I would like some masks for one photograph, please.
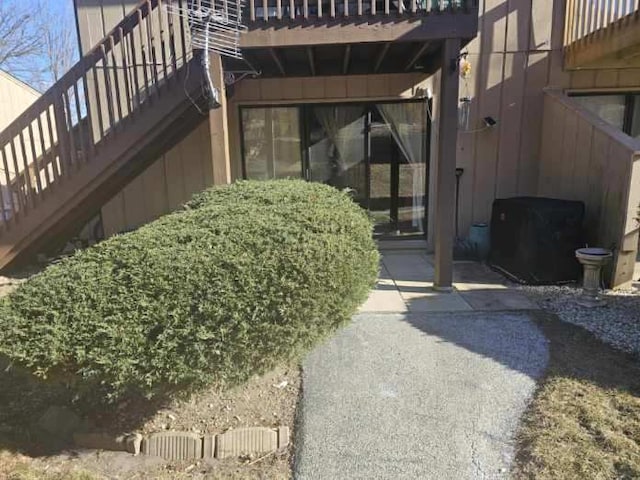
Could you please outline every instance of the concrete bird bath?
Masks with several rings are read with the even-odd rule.
[[[583,248],[576,250],[576,257],[583,266],[584,273],[583,278],[583,292],[577,301],[578,304],[587,307],[592,307],[603,306],[605,303],[600,294],[600,281],[602,268],[610,262],[612,257],[612,251],[601,248]]]

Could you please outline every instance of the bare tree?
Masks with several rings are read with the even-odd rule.
[[[43,44],[41,35],[38,30],[40,12],[31,5],[19,0],[0,0],[0,68],[7,70],[18,76],[22,76],[33,69],[33,60],[41,53]]]
[[[40,91],[44,91],[63,76],[76,61],[78,57],[78,51],[71,0],[66,0],[64,7],[53,0],[48,1],[0,0],[0,68],[8,71]]]
[[[78,58],[78,47],[76,34],[72,19],[72,12],[67,12],[57,22],[41,22],[41,26],[43,46],[43,67],[45,75],[45,79],[51,84],[56,82],[74,65]]]

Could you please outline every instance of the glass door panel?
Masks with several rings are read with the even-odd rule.
[[[309,180],[325,183],[340,189],[348,188],[352,191],[353,199],[367,209],[367,171],[365,145],[366,110],[364,106],[318,106],[309,106],[307,115],[308,132]]]
[[[389,127],[376,109],[371,116],[371,122],[369,130],[370,154],[370,195],[369,206],[371,215],[375,223],[375,234],[382,235],[397,232],[397,173],[398,153]]]
[[[426,105],[422,102],[390,103],[377,104],[376,108],[389,130],[398,153],[397,162],[392,170],[395,191],[391,195],[397,205],[396,221],[398,233],[424,233],[426,181],[426,146]]]
[[[630,135],[636,139],[640,139],[640,95],[636,94],[637,95],[633,95],[633,100],[632,115],[630,129]]]
[[[246,178],[262,180],[278,178],[299,178],[302,174],[302,161],[299,108],[295,107],[269,107],[265,108],[247,108],[242,110],[243,149]]]

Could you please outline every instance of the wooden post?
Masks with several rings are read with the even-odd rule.
[[[460,52],[460,39],[455,38],[444,40],[441,60],[440,115],[438,153],[436,173],[435,226],[435,274],[434,289],[440,291],[451,291],[453,278],[453,255],[455,204],[455,178],[458,124],[458,107],[459,85],[458,57]]]
[[[213,176],[213,184],[216,185],[231,183],[231,175],[229,141],[227,113],[227,105],[224,78],[224,74],[221,56],[217,54],[211,54],[211,71],[213,80],[216,86],[219,90],[219,95],[220,107],[209,112],[209,127],[211,147],[211,157]]]

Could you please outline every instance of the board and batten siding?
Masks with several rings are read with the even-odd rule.
[[[457,166],[465,169],[461,181],[460,204],[460,226],[462,235],[466,235],[472,222],[489,222],[493,199],[514,196],[539,194],[540,147],[543,136],[543,89],[549,86],[567,91],[588,91],[640,89],[640,69],[612,70],[569,71],[563,69],[563,41],[565,0],[480,0],[479,35],[466,48],[472,67],[471,77],[466,81],[461,78],[460,97],[471,97],[469,131],[459,131]],[[484,129],[483,117],[491,116],[499,122],[494,128]]]
[[[6,72],[0,70],[0,132],[6,128],[41,96],[40,92]],[[8,184],[7,175],[14,180],[18,172],[24,171],[27,165],[33,167],[33,150],[38,157],[42,152],[42,145],[49,149],[51,141],[47,138],[42,139],[38,131],[30,132],[29,137],[34,140],[34,150],[27,149],[24,153],[21,143],[15,144],[15,158],[11,149],[4,149],[7,160],[8,175],[0,166],[0,185],[6,186]],[[30,177],[35,185],[36,174],[32,167]],[[6,202],[10,195],[7,190],[3,189],[4,201]],[[10,211],[12,207],[5,203],[5,210]],[[43,170],[42,175],[46,175]]]
[[[540,195],[585,202],[586,212],[585,223],[588,245],[613,249],[614,259],[608,280],[612,286],[621,287],[629,283],[633,278],[638,242],[638,207],[640,203],[640,141],[632,138],[605,122],[559,91],[547,91],[544,97],[544,123],[541,149],[539,186],[538,191]]]
[[[28,108],[41,95],[38,91],[7,73],[0,69],[0,131],[4,130],[7,126]]]
[[[198,128],[189,134],[185,139],[162,156],[136,177],[107,203],[102,208],[102,219],[105,238],[120,232],[134,229],[157,218],[162,215],[175,210],[190,199],[192,195],[205,189],[213,184],[213,174],[210,160],[211,156],[209,137],[209,121],[205,118]]]
[[[479,36],[464,48],[472,65],[471,77],[460,82],[460,97],[471,97],[469,129],[458,134],[457,166],[463,168],[460,196],[460,233],[465,237],[472,222],[489,222],[493,199],[513,196],[538,194],[541,142],[543,138],[544,88],[549,86],[568,91],[595,91],[640,89],[640,69],[564,71],[562,56],[565,0],[479,0]],[[422,78],[417,74],[406,74],[243,80],[235,85],[235,93],[229,104],[228,112],[232,176],[237,179],[241,174],[238,107],[243,104],[342,101],[401,98],[412,94],[412,89],[421,84],[429,84],[436,103],[439,95],[437,81]],[[90,48],[127,12],[136,4],[137,0],[76,0],[79,28],[83,49]],[[123,208],[133,218],[140,217],[134,210],[140,207],[125,199]],[[485,129],[482,119],[489,115],[499,122],[493,128]],[[432,140],[432,150],[435,146],[435,136]]]
[[[172,211],[189,199],[194,194],[214,184],[214,169],[211,151],[212,145],[208,117],[203,115],[203,123],[173,148],[160,157],[139,175],[131,179],[129,183],[100,209],[105,237],[124,231],[130,230]],[[76,11],[81,51],[86,52],[99,42],[102,38],[138,4],[139,0],[75,0]]]

